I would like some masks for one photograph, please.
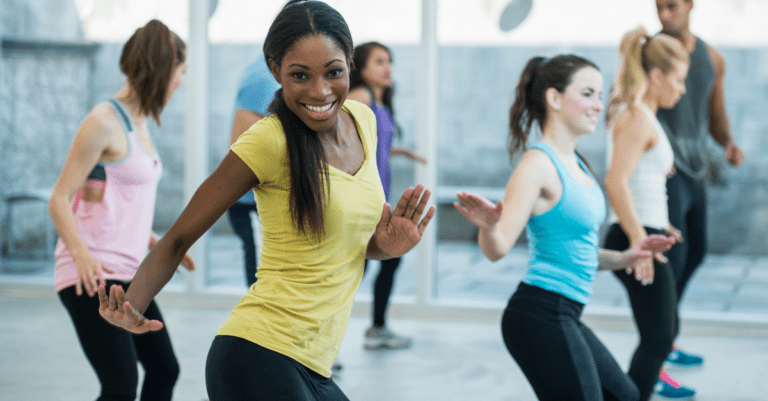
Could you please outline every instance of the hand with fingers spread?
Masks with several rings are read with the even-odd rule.
[[[101,316],[111,324],[136,334],[145,333],[151,331],[157,331],[163,329],[163,323],[157,320],[148,320],[125,299],[125,293],[123,287],[119,285],[111,285],[108,296],[106,292],[105,286],[102,282],[98,288],[99,304],[99,312]]]
[[[402,256],[418,244],[428,224],[434,215],[435,211],[435,206],[430,207],[423,218],[424,211],[431,195],[431,191],[424,188],[422,183],[413,188],[408,188],[402,195],[393,212],[389,204],[385,204],[383,210],[381,218],[375,230],[374,237],[375,244],[384,252],[392,257]]]
[[[465,191],[456,194],[460,202],[454,202],[454,207],[471,222],[480,228],[491,228],[499,221],[502,213],[503,202],[500,200],[494,204],[482,197]]]
[[[644,285],[648,285],[652,283],[654,279],[655,268],[654,265],[653,258],[645,257],[633,261],[631,266],[626,269],[628,274],[633,274],[636,280],[640,282]],[[629,249],[637,249],[637,244],[632,244]],[[638,244],[642,242],[642,240],[638,242]]]
[[[653,258],[662,263],[666,263],[666,259],[662,254],[670,249],[675,242],[674,238],[661,235],[650,235],[622,253],[624,260],[624,264],[634,271],[636,279],[644,284],[651,284],[653,280]],[[637,267],[650,270],[650,278],[648,270],[642,270],[638,272]]]
[[[106,283],[102,272],[111,273],[115,272],[98,260],[93,257],[87,250],[81,257],[75,258],[75,263],[77,271],[77,281],[75,284],[76,295],[81,296],[84,288],[89,297],[93,297],[96,293],[99,285]]]

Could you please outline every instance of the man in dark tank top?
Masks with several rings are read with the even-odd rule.
[[[709,166],[706,148],[707,134],[724,148],[725,157],[732,166],[738,166],[743,160],[743,152],[734,142],[726,112],[724,96],[724,84],[725,62],[722,54],[689,31],[689,19],[694,0],[655,0],[659,19],[662,26],[662,32],[678,39],[690,53],[690,65],[685,84],[687,92],[673,109],[659,109],[657,116],[668,136],[674,152],[676,173],[667,182],[669,214],[671,226],[679,230],[685,241],[675,245],[667,254],[675,273],[678,304],[693,273],[702,261],[707,249],[706,234],[706,173]],[[667,361],[680,366],[695,366],[703,363],[703,358],[674,349]]]

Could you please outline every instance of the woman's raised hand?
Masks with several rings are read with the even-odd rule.
[[[434,215],[435,211],[435,206],[430,207],[423,218],[424,211],[431,195],[431,190],[425,189],[422,183],[413,188],[408,188],[402,195],[393,212],[389,204],[385,204],[383,210],[381,218],[375,230],[374,239],[376,244],[380,249],[393,257],[399,257],[411,250],[420,240],[428,224]]]
[[[136,334],[145,333],[151,331],[157,331],[163,328],[163,323],[157,320],[148,320],[127,301],[125,299],[125,293],[122,287],[118,285],[111,285],[108,297],[106,293],[105,284],[99,284],[98,293],[100,303],[99,310],[100,315],[111,324]]]
[[[626,258],[625,265],[627,265],[629,270],[634,270],[635,278],[643,284],[651,284],[653,281],[653,258],[663,263],[667,261],[663,253],[669,250],[676,241],[675,237],[669,237],[662,235],[650,235],[639,242],[624,252]],[[637,269],[641,266],[645,266],[645,269]]]
[[[478,195],[464,191],[457,193],[457,196],[460,202],[454,202],[454,207],[472,223],[480,228],[492,228],[500,219],[502,211],[502,201],[500,200],[495,204]]]

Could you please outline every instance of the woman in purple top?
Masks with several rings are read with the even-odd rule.
[[[391,76],[392,59],[390,50],[379,42],[368,42],[356,47],[354,53],[354,68],[351,72],[348,99],[356,100],[369,106],[376,116],[377,126],[377,164],[385,195],[388,200],[391,178],[390,155],[401,155],[421,163],[426,163],[425,159],[408,149],[391,146],[397,130],[393,117],[394,112],[392,103],[393,87]],[[374,287],[373,325],[365,332],[365,349],[387,349],[408,347],[412,339],[397,335],[387,328],[385,322],[385,314],[393,284],[395,271],[400,263],[400,257],[381,261],[381,266]]]

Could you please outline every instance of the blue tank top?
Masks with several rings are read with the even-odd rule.
[[[598,265],[598,231],[605,218],[606,210],[605,198],[597,182],[581,159],[577,156],[580,167],[594,180],[594,186],[588,188],[574,179],[551,148],[547,144],[539,142],[532,147],[543,151],[550,157],[558,172],[563,187],[561,199],[552,209],[540,215],[531,217],[526,225],[529,244],[529,263],[528,270],[522,281],[527,284],[558,293],[585,305],[591,294],[594,278]]]

